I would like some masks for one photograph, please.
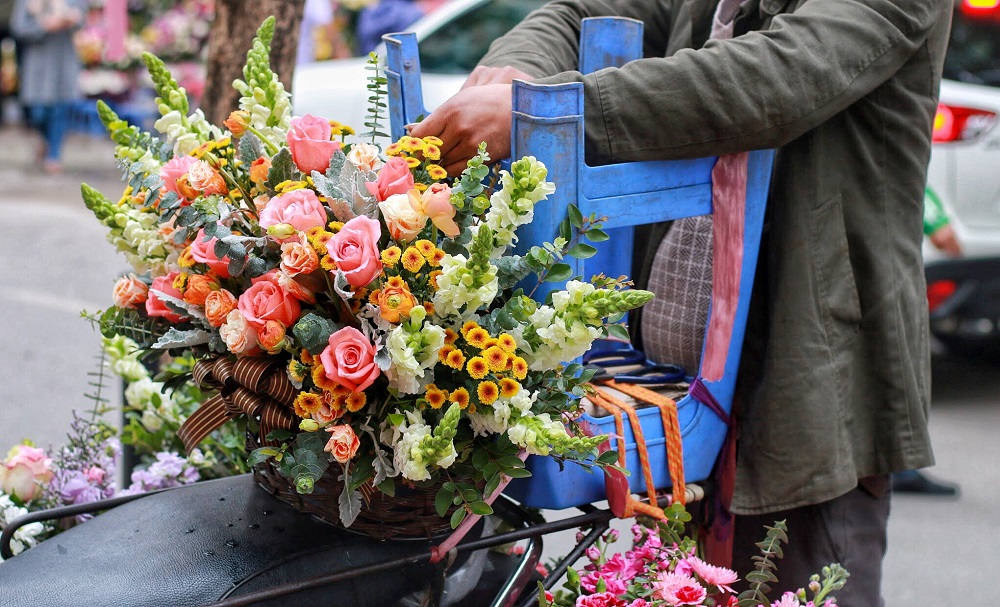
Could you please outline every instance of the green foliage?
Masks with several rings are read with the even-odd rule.
[[[379,58],[377,54],[372,51],[367,59],[366,68],[371,74],[367,77],[367,83],[366,88],[369,92],[368,103],[368,114],[363,125],[370,130],[358,134],[361,137],[370,137],[371,143],[375,143],[378,137],[390,137],[384,132],[382,122],[387,118],[387,79],[383,76]]]
[[[340,326],[335,322],[311,312],[307,312],[297,321],[292,330],[293,334],[301,345],[313,355],[319,355],[327,345],[330,337]]]
[[[755,607],[762,604],[768,604],[767,595],[770,591],[770,584],[779,581],[774,572],[777,567],[775,561],[783,557],[781,543],[788,543],[787,527],[784,521],[778,521],[772,526],[766,526],[767,532],[764,540],[756,544],[760,550],[760,554],[753,557],[755,569],[745,574],[745,579],[750,585],[749,589],[740,594],[738,598],[740,607]]]

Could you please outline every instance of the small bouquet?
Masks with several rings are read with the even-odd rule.
[[[274,22],[269,18],[259,29],[239,81],[240,106],[221,127],[209,123],[200,111],[190,112],[186,95],[156,56],[143,55],[157,92],[160,139],[120,120],[107,105],[97,105],[129,184],[117,202],[84,185],[83,198],[136,270],[114,285],[114,306],[99,315],[103,335],[130,337],[144,353],[193,357],[195,377],[215,376],[222,400],[204,404],[180,429],[189,449],[229,419],[243,418],[261,446],[249,455],[252,466],[267,462],[300,494],[310,494],[325,474],[339,481],[339,520],[350,527],[365,501],[378,491],[391,499],[399,486],[433,489],[436,512],[456,526],[469,514],[489,514],[489,499],[510,478],[529,476],[522,459],[529,453],[600,466],[613,464],[613,453],[598,458],[597,447],[606,437],[586,435],[573,425],[591,373],[571,361],[585,353],[595,339],[624,332],[618,320],[653,297],[622,279],[573,277],[566,256],[589,257],[595,249],[584,241],[606,240],[598,219],[571,209],[556,239],[514,255],[518,227],[528,223],[554,189],[544,165],[530,156],[513,161],[508,172],[493,169],[484,146],[453,181],[438,163],[442,140],[406,137],[380,148],[385,82],[371,59],[369,140],[359,140],[351,128],[314,115],[292,117],[288,94],[270,68],[268,57]],[[265,386],[266,403],[233,387],[232,368]],[[540,303],[529,296],[539,281],[567,281],[564,288]]]

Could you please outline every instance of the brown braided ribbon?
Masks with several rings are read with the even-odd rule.
[[[291,408],[298,391],[282,371],[283,366],[279,361],[260,357],[246,357],[234,361],[224,357],[199,360],[193,368],[193,377],[200,387],[218,392],[199,407],[182,425],[177,432],[189,454],[204,438],[227,422],[241,415],[260,420],[260,436],[265,437],[274,429],[295,429],[297,418]]]
[[[640,420],[634,407],[602,390],[593,384],[594,391],[590,396],[591,402],[614,415],[616,434],[620,437],[624,436],[623,414],[628,417],[636,444],[636,448],[649,499],[649,505],[630,498],[626,501],[623,518],[629,518],[637,514],[643,514],[664,520],[666,514],[658,505],[656,491],[650,465],[650,459]],[[687,496],[683,470],[683,452],[676,404],[672,399],[640,386],[618,383],[611,379],[600,384],[626,394],[640,401],[652,404],[659,408],[665,436],[668,468],[672,486],[672,501],[684,504]],[[625,467],[625,442],[621,437],[618,441],[619,465]]]

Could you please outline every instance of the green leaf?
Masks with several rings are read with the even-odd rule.
[[[580,229],[583,225],[583,217],[578,207],[574,204],[569,204],[567,210],[568,219],[574,228]]]
[[[469,504],[469,507],[472,513],[473,514],[483,516],[492,514],[493,510],[491,506],[484,501],[476,501]]]
[[[454,496],[454,492],[445,486],[442,486],[435,495],[435,508],[438,516],[443,517],[447,514],[448,509],[451,507]]]
[[[610,236],[604,231],[598,228],[592,228],[584,233],[584,234],[588,240],[595,243],[604,242],[609,240]]]
[[[291,439],[295,437],[296,433],[286,429],[280,428],[272,431],[267,435],[266,439],[269,441],[286,441]]]
[[[503,473],[510,478],[527,478],[532,476],[531,472],[525,468],[510,468]]]
[[[466,516],[467,512],[464,508],[460,508],[455,510],[450,519],[451,528],[455,529],[463,521]]]
[[[377,485],[378,489],[384,494],[390,497],[395,497],[395,482],[393,478],[387,478]]]
[[[252,133],[247,132],[240,138],[239,147],[240,160],[248,167],[256,160],[265,154],[264,148],[260,139]]]
[[[277,455],[279,451],[275,448],[271,447],[264,447],[253,450],[248,457],[248,466],[255,466]]]
[[[301,317],[293,327],[292,332],[299,344],[313,355],[319,355],[328,344],[330,336],[339,328],[339,324],[309,311]]]
[[[568,256],[578,259],[588,259],[592,257],[597,253],[597,249],[590,245],[583,243],[578,243],[567,251]]]
[[[550,268],[549,272],[545,277],[544,282],[560,282],[568,280],[574,275],[572,269],[568,264],[560,263],[556,263]]]
[[[606,326],[608,333],[611,337],[628,341],[630,338],[627,328],[621,324],[612,324]]]

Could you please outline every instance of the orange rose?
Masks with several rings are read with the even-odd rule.
[[[378,292],[377,303],[381,317],[388,322],[393,323],[399,323],[402,317],[408,317],[411,309],[418,303],[409,290],[407,285],[401,281],[396,284],[388,284]]]
[[[200,194],[198,190],[191,186],[189,175],[186,173],[176,179],[175,186],[177,191],[182,197],[188,201],[192,201],[199,197]]]
[[[184,301],[193,305],[203,306],[209,293],[217,290],[221,287],[218,282],[209,276],[198,274],[194,274],[188,280],[187,287],[184,293]]]
[[[227,315],[237,306],[237,299],[233,294],[224,289],[210,291],[205,297],[204,304],[206,317],[210,325],[214,327],[220,327],[225,324]]]
[[[360,445],[360,441],[351,426],[344,424],[332,426],[325,428],[331,435],[324,449],[332,455],[333,459],[342,464],[348,463],[356,453]]]
[[[317,254],[313,248],[307,244],[302,244],[301,242],[289,241],[281,245],[281,260],[280,265],[281,269],[291,276],[304,273],[307,274],[319,269],[319,259]]]
[[[262,156],[252,162],[249,171],[251,180],[258,185],[267,181],[268,173],[271,167],[271,162],[269,158],[264,156]]]
[[[113,294],[114,306],[121,308],[130,308],[137,309],[139,304],[144,303],[148,297],[148,286],[133,273],[131,273],[126,277],[121,278],[116,284],[114,288]]]

